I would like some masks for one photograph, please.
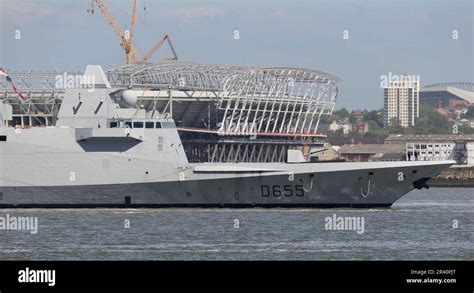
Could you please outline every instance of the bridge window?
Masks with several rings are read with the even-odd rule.
[[[143,122],[133,122],[133,128],[143,128],[144,124]]]
[[[123,122],[117,121],[111,121],[109,122],[110,128],[123,128],[121,127],[130,128],[144,128],[148,129],[159,128],[174,128],[176,127],[174,123],[175,122],[165,122],[143,121],[127,121]]]
[[[145,122],[145,128],[154,128],[154,123],[152,122]]]

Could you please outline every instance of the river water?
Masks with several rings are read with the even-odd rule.
[[[429,190],[413,191],[389,208],[371,209],[171,209],[0,209],[0,217],[37,217],[38,225],[37,233],[29,231],[0,230],[0,260],[474,260],[474,188],[433,188]],[[339,222],[342,216],[357,220],[360,226],[339,226],[331,231],[329,225],[333,219]]]

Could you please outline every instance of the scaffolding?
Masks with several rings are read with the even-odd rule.
[[[312,146],[321,146],[325,136],[318,132],[319,122],[322,115],[331,115],[337,99],[339,78],[321,71],[297,68],[277,67],[271,68],[169,61],[154,63],[140,61],[106,70],[106,75],[114,90],[132,89],[138,94],[137,108],[168,114],[176,121],[189,161],[227,162],[285,162],[288,149],[300,149],[307,154]],[[13,106],[14,125],[53,125],[65,89],[57,86],[56,79],[66,73],[57,71],[9,72],[10,76],[17,82],[18,88],[28,99],[24,102],[20,103],[16,93],[9,88],[7,83],[2,81],[3,99]],[[67,73],[74,76],[83,74],[79,72]]]
[[[337,84],[340,80],[334,76],[320,71],[297,68],[267,68],[205,64],[173,61],[151,64],[142,62],[110,69],[107,73],[109,80],[143,92],[152,91],[157,94],[148,95],[148,104],[142,99],[141,106],[149,109],[151,105],[161,111],[169,111],[177,123],[184,147],[190,161],[196,162],[286,162],[288,149],[301,149],[307,156],[311,147],[323,145],[325,136],[318,132],[319,121],[322,115],[331,115],[334,108],[338,92]]]
[[[337,92],[337,79],[321,72],[303,69],[285,68],[264,68],[260,69],[253,69],[237,73],[226,79],[221,100],[218,108],[224,112],[222,122],[219,130],[224,133],[255,135],[270,134],[298,134],[302,135],[309,134],[316,134],[318,128],[321,115],[330,115],[334,109]]]
[[[337,84],[340,80],[336,77],[320,71],[295,68],[264,68],[179,62],[174,61],[151,64],[143,62],[123,66],[107,71],[108,78],[116,84],[120,83],[124,86],[145,90],[172,92],[171,98],[178,93],[183,93],[193,101],[198,101],[204,98],[216,104],[220,120],[218,131],[225,134],[246,135],[273,134],[313,134],[317,132],[321,115],[330,115],[334,108],[338,90]]]
[[[7,122],[7,126],[10,124],[14,126],[17,125],[22,127],[45,126],[55,125],[56,117],[68,82],[63,82],[64,77],[73,79],[77,76],[81,76],[82,73],[75,71],[71,72],[51,71],[39,71],[29,70],[27,71],[9,71],[8,74],[18,89],[27,100],[21,101],[17,93],[12,89],[10,84],[4,79],[0,80],[1,99],[6,103],[11,105],[13,110],[13,121]]]

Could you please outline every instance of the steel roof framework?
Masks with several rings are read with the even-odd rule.
[[[138,62],[113,68],[105,72],[113,88],[127,88],[140,89],[157,94],[139,97],[139,103],[148,103],[146,109],[156,106],[158,100],[162,104],[167,98],[166,111],[172,109],[173,94],[181,104],[175,106],[183,111],[181,118],[191,112],[190,121],[198,121],[206,115],[200,116],[196,113],[208,108],[202,103],[212,103],[220,113],[217,130],[223,134],[252,135],[273,133],[278,134],[304,134],[316,133],[321,115],[328,115],[332,113],[337,95],[339,78],[320,71],[296,68],[269,68],[170,61],[163,61],[158,63]],[[41,115],[54,116],[61,102],[65,89],[56,87],[57,76],[63,76],[65,72],[55,71],[10,71],[9,75],[27,100],[21,104],[17,96],[4,79],[0,81],[3,99],[13,106],[14,116],[29,115]],[[67,75],[78,76],[83,74],[79,72],[67,72]]]
[[[184,91],[190,96],[203,91],[215,93],[213,98],[223,115],[219,130],[223,134],[234,134],[253,135],[273,133],[284,134],[309,134],[316,133],[321,115],[330,115],[334,108],[338,90],[337,84],[340,80],[336,77],[320,71],[296,68],[267,68],[206,64],[170,61],[156,64],[150,64],[142,62],[116,68],[107,71],[109,78],[114,83],[121,82],[123,86],[153,90]]]

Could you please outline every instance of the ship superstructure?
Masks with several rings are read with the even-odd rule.
[[[171,61],[154,64],[138,62],[103,72],[101,66],[88,66],[84,75],[75,74],[80,83],[63,89],[54,86],[51,96],[36,96],[34,91],[24,92],[27,101],[15,101],[15,94],[5,88],[4,101],[1,108],[3,126],[0,130],[0,206],[72,206],[234,206],[238,207],[253,206],[350,206],[354,207],[389,206],[412,189],[426,187],[426,181],[455,162],[450,161],[430,162],[381,162],[359,163],[338,162],[310,163],[311,154],[323,145],[325,136],[317,131],[321,115],[331,115],[336,101],[338,78],[320,71],[294,68],[267,68],[215,65]]]

